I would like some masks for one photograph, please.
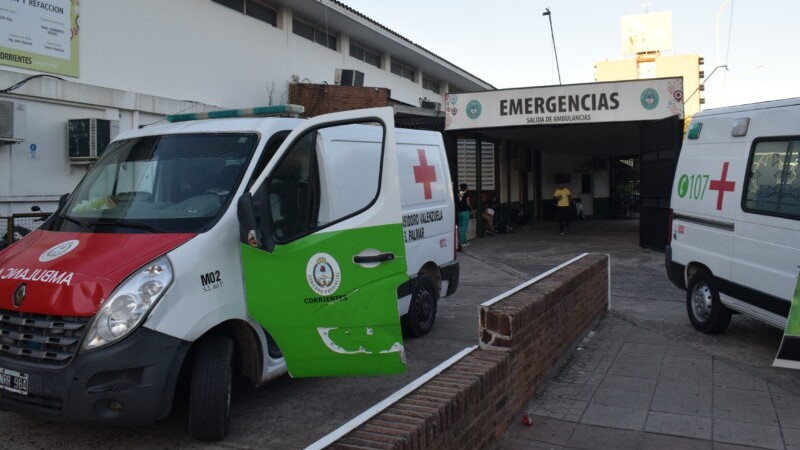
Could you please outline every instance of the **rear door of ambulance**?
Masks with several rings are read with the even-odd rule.
[[[249,192],[257,229],[241,231],[252,238],[241,244],[248,313],[272,335],[284,355],[288,370],[293,377],[398,373],[405,370],[404,350],[396,302],[397,287],[408,279],[402,233],[393,113],[391,108],[378,108],[317,116],[292,131]],[[367,129],[371,139],[355,139],[342,145],[326,146],[327,134],[347,136],[347,129]],[[328,165],[332,151],[339,152],[335,159],[352,163],[335,166]]]
[[[741,122],[747,118],[746,140],[741,147],[741,164],[745,165],[744,176],[736,181],[742,184],[742,192],[735,200],[742,202],[737,214],[732,280],[741,285],[747,290],[743,296],[750,303],[770,313],[767,319],[776,326],[782,327],[789,312],[790,300],[793,294],[800,269],[800,176],[800,104],[786,107],[756,110],[742,113],[736,118]]]

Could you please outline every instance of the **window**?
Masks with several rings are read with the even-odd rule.
[[[260,224],[269,221],[274,239],[279,243],[287,243],[358,213],[374,202],[379,192],[383,147],[383,126],[347,125],[330,126],[308,132],[293,143],[270,174],[268,180],[254,193],[254,204]],[[361,174],[354,177],[353,173]]]
[[[306,233],[316,221],[313,206],[317,201],[316,188],[316,161],[313,150],[314,146],[314,133],[309,133],[294,144],[290,152],[279,164],[271,176],[268,187],[269,197],[269,208],[273,225],[273,231],[278,241],[285,241]]]
[[[440,82],[427,76],[423,76],[423,88],[431,91],[435,93],[439,94],[441,90]]]
[[[471,139],[459,139],[457,143],[457,167],[458,183],[468,183],[470,191],[476,189],[477,185],[476,141]],[[482,190],[495,190],[495,175],[494,144],[487,142],[482,142],[481,149],[481,166]]]
[[[411,81],[415,81],[415,70],[411,67],[405,64],[393,59],[391,62],[391,72],[402,77],[406,78]]]
[[[337,50],[337,39],[335,35],[330,34],[323,30],[300,20],[294,18],[292,27],[294,33],[307,39],[329,48],[332,50]]]
[[[780,140],[758,141],[754,144],[750,159],[750,169],[747,177],[744,204],[744,208],[750,211],[783,216],[800,217],[800,179],[798,179],[798,164],[800,164],[800,138],[793,140]]]
[[[350,44],[350,56],[365,62],[378,68],[381,68],[381,55],[374,51],[368,49],[356,43],[352,42]]]
[[[249,16],[277,27],[277,12],[273,9],[260,3],[251,0],[247,0],[245,7],[245,14]]]
[[[128,232],[132,230],[152,232],[198,232],[213,224],[224,211],[231,200],[258,141],[258,135],[247,133],[200,133],[141,137],[114,142],[78,186],[65,206],[60,230],[66,231],[64,224],[105,232]]]
[[[267,23],[273,26],[277,26],[277,10],[261,2],[253,0],[211,0],[227,7],[238,11],[249,16]]]

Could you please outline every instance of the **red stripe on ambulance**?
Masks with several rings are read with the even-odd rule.
[[[148,262],[168,252],[192,238],[195,234],[134,234],[57,232],[38,230],[30,234],[0,255],[0,309],[61,316],[89,316],[95,314],[103,302],[120,283],[134,271]],[[22,284],[26,285],[24,299],[15,305],[14,294]]]

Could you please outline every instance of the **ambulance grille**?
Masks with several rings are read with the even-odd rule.
[[[0,310],[0,357],[8,358],[19,361],[50,366],[65,366],[74,358],[79,348],[82,336],[91,317],[66,317],[35,314],[4,310]]]

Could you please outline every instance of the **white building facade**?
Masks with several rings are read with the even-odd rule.
[[[71,191],[91,165],[92,157],[70,158],[69,120],[97,118],[110,124],[111,134],[160,121],[170,114],[287,103],[290,83],[337,84],[337,70],[361,72],[364,86],[389,88],[393,102],[419,108],[424,100],[428,108],[441,109],[445,93],[493,89],[491,85],[335,0],[136,0],[53,0],[37,3],[38,9],[32,12],[25,2],[5,2],[11,5],[3,11],[12,27],[7,31],[0,30],[0,102],[8,108],[0,116],[0,217],[29,211],[33,204],[52,212],[61,194]]]

